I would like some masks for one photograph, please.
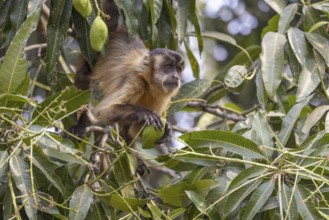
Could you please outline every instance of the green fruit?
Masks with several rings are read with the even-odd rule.
[[[90,33],[90,40],[92,49],[97,52],[101,51],[107,38],[108,32],[107,26],[106,25],[102,18],[99,16],[97,16],[93,22],[91,26]]]
[[[78,11],[80,15],[84,17],[88,17],[91,13],[92,12],[92,8],[91,4],[89,0],[73,0],[73,4],[74,8]]]
[[[161,118],[163,125],[162,129],[159,131],[155,129],[152,125],[148,126],[145,127],[142,134],[142,148],[144,149],[148,149],[152,148],[156,145],[155,142],[161,138],[162,138],[165,132],[166,119],[165,118]]]

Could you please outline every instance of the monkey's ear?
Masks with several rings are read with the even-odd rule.
[[[142,63],[142,65],[147,66],[149,65],[150,59],[149,55],[147,55],[143,58]]]

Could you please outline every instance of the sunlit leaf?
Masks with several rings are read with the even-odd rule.
[[[264,156],[255,143],[248,139],[238,134],[232,132],[224,131],[205,130],[198,132],[192,132],[186,133],[179,137],[183,141],[193,148],[203,148],[201,147],[210,148],[208,147],[214,148],[218,147],[239,155],[248,157],[253,158],[264,158]]]
[[[135,211],[139,209],[137,208],[141,208],[144,207],[147,201],[148,200],[143,199],[133,198],[126,198],[116,194],[112,194],[107,204],[108,204],[112,207],[119,210],[130,211]]]
[[[306,40],[304,34],[300,29],[296,28],[290,28],[288,31],[288,39],[291,47],[297,59],[302,66],[304,66],[307,58],[309,57],[309,54],[307,45]]]
[[[303,100],[308,96],[314,91],[321,81],[321,80],[317,66],[314,59],[308,59],[305,64],[305,65],[300,74],[298,81],[298,85],[296,97],[296,101],[298,102]]]
[[[286,5],[286,2],[283,0],[265,0],[266,3],[274,10],[279,14],[281,14],[283,11]]]
[[[296,13],[298,9],[298,4],[296,3],[292,4],[291,4],[284,8],[284,9],[281,15],[280,16],[278,32],[282,34],[284,34],[288,29],[291,21],[293,20]]]
[[[224,83],[225,83],[227,87],[234,88],[238,87],[244,80],[247,74],[247,70],[245,66],[240,65],[236,65],[236,66],[231,67],[227,73],[226,77],[225,75]]]
[[[261,65],[262,75],[266,92],[270,99],[273,99],[279,86],[281,82],[282,78],[284,63],[284,44],[286,43],[286,39],[284,35],[278,33],[270,32],[263,37],[262,43],[262,52],[260,57],[261,59]]]

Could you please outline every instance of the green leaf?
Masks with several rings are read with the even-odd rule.
[[[293,128],[302,110],[308,103],[312,96],[309,96],[299,103],[298,103],[292,107],[284,118],[282,122],[281,129],[278,135],[278,137],[282,145],[285,146],[288,141],[289,138]]]
[[[265,26],[262,30],[261,35],[261,39],[263,39],[266,34],[270,32],[278,32],[278,29],[280,17],[277,13],[276,15],[275,15],[271,18],[268,20],[267,26]]]
[[[158,20],[161,14],[162,4],[163,4],[162,0],[149,0],[150,7],[149,5],[150,10],[152,30],[151,32],[152,34],[152,42],[155,42],[156,40],[157,34],[156,27],[156,23]]]
[[[186,210],[185,208],[176,208],[178,209],[174,209],[170,211],[169,216],[171,219],[174,219],[178,217],[183,214]]]
[[[328,21],[320,21],[318,22],[311,27],[308,32],[311,33],[321,27],[321,26],[328,25],[329,23]]]
[[[2,177],[7,174],[8,163],[7,158],[8,160],[9,155],[7,151],[0,151],[0,177]]]
[[[183,141],[191,147],[194,148],[203,148],[201,147],[210,148],[208,147],[215,148],[222,148],[233,153],[240,155],[244,157],[255,158],[264,158],[264,156],[255,143],[248,139],[238,134],[227,131],[223,131],[205,130],[203,131],[186,133],[179,137]]]
[[[228,190],[232,190],[238,187],[243,184],[247,181],[251,179],[259,176],[265,173],[267,170],[266,168],[257,166],[253,166],[255,167],[252,167],[245,169],[234,178],[230,184],[228,188]]]
[[[76,28],[75,29],[77,35],[76,37],[78,41],[79,45],[79,46],[85,57],[88,63],[91,67],[96,63],[97,53],[91,48],[90,37],[90,24],[89,26],[87,19],[83,18],[75,9],[73,10],[72,11],[72,19],[73,23]]]
[[[42,9],[42,5],[47,1],[45,0],[30,0],[28,5],[28,16],[32,15],[33,13],[38,12]]]
[[[134,179],[132,172],[131,173],[130,163],[129,159],[127,155],[123,155],[115,162],[113,170],[115,178],[115,179],[120,187],[121,186],[126,185],[126,184]],[[127,185],[123,190],[122,188],[122,193],[124,197],[128,197],[133,196],[134,193],[133,188],[131,185]]]
[[[118,0],[114,0],[114,1],[119,8],[123,11],[125,18],[125,22],[127,26],[130,36],[134,36],[137,32],[138,26],[138,18],[142,9],[142,5],[141,2],[137,1],[129,1],[125,0],[125,1]]]
[[[309,57],[309,53],[306,41],[304,34],[300,29],[296,28],[290,28],[288,31],[288,39],[291,47],[297,59],[302,66],[304,66],[308,57]]]
[[[121,196],[117,194],[113,194],[110,196],[110,200],[107,203],[115,209],[126,211],[137,211],[139,207],[140,208],[144,207],[147,201],[146,199],[130,198],[126,198]]]
[[[227,73],[224,80],[225,85],[230,88],[235,88],[241,85],[243,82],[246,76],[248,71],[247,70],[245,66],[240,65],[236,65],[236,66],[231,67]]]
[[[286,215],[286,219],[291,220],[298,220],[299,218],[296,201],[292,193],[292,191],[286,184],[282,184],[282,188],[281,195],[282,201],[280,201],[278,202],[283,204],[282,205],[284,209]],[[277,199],[279,200],[279,198]]]
[[[271,8],[279,14],[281,14],[283,11],[286,5],[286,2],[283,0],[264,0]]]
[[[71,15],[72,5],[72,0],[52,0],[50,7],[51,8],[50,13],[49,19],[47,27],[47,54],[46,61],[47,73],[53,70],[61,54],[63,44],[66,38],[67,32],[69,25]]]
[[[190,0],[189,2],[188,0],[189,7],[188,12],[189,16],[189,20],[190,20],[194,27],[195,33],[197,38],[199,49],[200,56],[203,50],[203,39],[201,34],[201,30],[199,22],[197,15],[196,2],[195,0]]]
[[[296,185],[293,192],[294,194],[295,199],[297,203],[297,206],[299,214],[301,215],[303,219],[312,220],[323,219],[323,218],[319,213],[319,212],[315,207],[310,196],[308,192],[304,187],[300,185]]]
[[[304,5],[303,9],[304,25],[304,30],[308,31],[316,24],[321,21],[323,21],[323,17],[322,13],[319,13],[319,11],[314,9],[312,6],[308,5]],[[324,26],[322,26],[312,32],[315,33],[320,34],[323,36],[327,36],[326,29]]]
[[[9,163],[11,173],[12,172],[15,182],[16,187],[18,188],[22,195],[24,200],[24,208],[27,215],[29,219],[37,219],[36,212],[38,211],[33,207],[36,207],[36,202],[35,204],[34,198],[31,194],[32,190],[31,180],[31,176],[28,167],[24,161],[24,158],[19,156],[14,155],[10,158]]]
[[[33,118],[32,122],[33,124],[44,125],[46,126],[51,124],[58,120],[60,120],[72,114],[78,110],[83,105],[88,103],[90,99],[90,91],[88,90],[82,91],[73,86],[66,88],[62,91],[54,95],[50,96],[41,103],[35,110],[32,117]]]
[[[85,219],[86,216],[93,201],[93,195],[91,191],[87,185],[83,184],[75,189],[75,190],[70,201],[70,209],[74,209],[74,211],[70,210],[69,217],[70,220],[78,220]]]
[[[193,72],[193,76],[198,79],[200,78],[199,73],[200,71],[199,64],[193,53],[190,48],[187,42],[185,41],[184,43],[188,58]]]
[[[287,31],[289,27],[291,22],[294,18],[298,9],[298,5],[297,3],[293,3],[284,8],[284,9],[281,15],[280,16],[278,32],[282,34],[285,34]]]
[[[201,167],[194,169],[191,174],[187,176],[186,182],[189,184],[193,184],[197,181],[201,179],[202,179],[203,176],[207,173],[208,169],[208,167]]]
[[[181,44],[185,37],[187,28],[188,9],[188,1],[186,0],[177,0],[178,6],[176,13],[177,29],[178,41],[178,45],[182,45]]]
[[[211,219],[220,219],[220,215],[218,211],[213,207],[209,209],[210,204],[211,205],[207,200],[197,193],[192,191],[187,191],[185,192],[190,199],[200,212],[206,214]]]
[[[313,92],[317,87],[321,81],[318,68],[314,59],[308,59],[305,64],[299,77],[298,82],[296,98],[296,101],[299,102],[303,100]]]
[[[318,34],[314,33],[305,33],[305,35],[307,39],[312,45],[319,53],[322,56],[326,63],[327,67],[329,67],[329,43],[328,39]]]
[[[36,27],[38,19],[38,13],[35,13],[25,20],[21,27],[18,31],[8,49],[4,58],[3,62],[0,66],[0,93],[5,92],[14,92],[18,87],[25,79],[26,74],[28,65],[26,60],[24,58],[24,53],[23,49],[25,45],[27,39],[31,33]]]
[[[318,123],[321,118],[323,117],[323,115],[329,111],[329,105],[324,105],[316,108],[308,115],[305,122],[304,123],[302,130],[303,133],[308,136],[311,129],[314,125]]]
[[[265,108],[267,101],[267,95],[264,87],[264,83],[262,78],[261,71],[259,68],[256,73],[256,81],[255,79],[256,86],[256,90],[257,98],[263,110]]]
[[[49,159],[42,151],[39,147],[35,146],[33,148],[33,157],[28,159],[32,160],[33,165],[37,167],[47,178],[48,182],[49,180],[63,195],[64,190],[64,186],[61,181],[60,177],[55,174],[54,172],[58,167],[56,164],[52,163]]]
[[[272,132],[270,127],[265,117],[259,112],[258,111],[254,117],[254,119],[252,122],[252,128],[256,136],[256,141],[255,141],[258,146],[264,146],[269,148],[273,148],[274,146],[274,144],[272,138]],[[273,151],[269,149],[265,148],[264,150],[271,158],[271,156],[273,153]]]
[[[259,186],[258,187],[253,193],[247,205],[243,214],[242,219],[250,220],[254,219],[254,218],[257,213],[263,206],[264,205],[271,195],[273,191],[275,186],[275,182],[272,180],[269,181],[264,183]]]
[[[228,198],[225,204],[224,210],[224,214],[227,215],[231,213],[236,210],[239,206],[241,206],[242,201],[249,195],[258,187],[261,182],[261,180],[257,181],[255,181],[251,184],[245,186],[233,192]],[[234,188],[233,190],[235,190]],[[230,190],[229,192],[231,192]]]
[[[164,215],[164,214],[155,204],[152,200],[150,203],[147,203],[147,206],[149,210],[150,210],[152,215],[152,219],[159,220],[163,219],[160,217]]]
[[[202,194],[207,195],[210,190],[217,186],[218,186],[218,184],[215,180],[211,179],[204,179],[196,181],[194,184],[189,184],[184,181],[179,182],[173,185],[168,186],[163,188],[159,190],[159,196],[167,203],[174,206],[179,207],[185,207],[190,204],[190,201],[187,196],[185,191],[191,191],[198,192]]]
[[[260,56],[261,60],[261,65],[262,75],[264,83],[265,89],[270,99],[274,100],[273,99],[276,94],[276,91],[281,83],[284,65],[284,46],[286,42],[285,36],[279,33],[269,32],[264,37],[262,41],[262,52]]]
[[[10,22],[9,27],[10,28],[9,32],[6,37],[6,40],[1,47],[6,47],[11,43],[14,36],[21,26],[24,21],[26,17],[28,4],[29,1],[27,0],[13,0],[11,4],[9,15]]]
[[[173,101],[175,103],[171,105],[168,115],[172,115],[177,112],[184,108],[186,104],[191,100],[188,99],[195,99],[197,98],[204,93],[206,89],[208,89],[211,84],[211,81],[203,80],[198,80],[198,79],[191,82],[184,84],[181,88],[179,92],[175,97]]]
[[[32,106],[36,106],[36,104],[35,100],[31,100],[31,99],[25,96],[21,95],[16,95],[9,93],[2,93],[4,94],[0,94],[0,106],[5,107],[12,107],[17,106],[12,104],[17,102],[24,103],[28,104]]]

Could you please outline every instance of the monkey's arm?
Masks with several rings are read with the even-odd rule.
[[[160,130],[161,130],[164,125],[163,124],[159,115],[158,114],[147,109],[136,105],[130,104],[118,104],[111,107],[111,110],[109,115],[107,115],[108,123],[113,124],[111,123],[116,123],[116,122],[125,124],[126,123],[136,122],[142,125],[145,123],[146,125],[150,125],[154,126],[155,129]]]

